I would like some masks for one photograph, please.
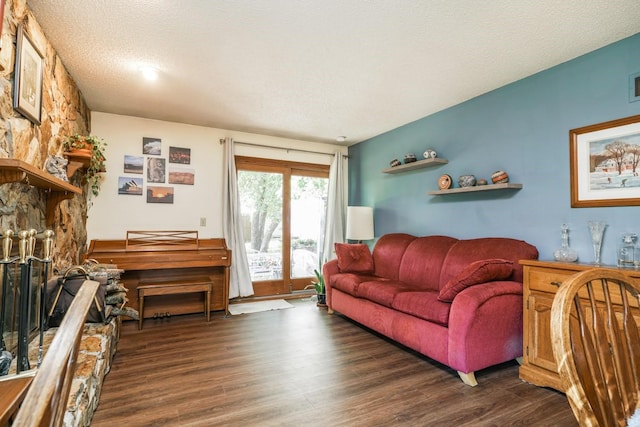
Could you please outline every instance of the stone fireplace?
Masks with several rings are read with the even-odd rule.
[[[6,0],[2,34],[2,47],[0,51],[0,80],[3,90],[0,94],[0,158],[9,158],[21,160],[41,170],[49,156],[62,154],[63,139],[76,133],[87,134],[90,130],[90,112],[79,90],[56,52],[47,39],[24,0]],[[46,206],[47,194],[45,190],[20,183],[0,184],[0,231],[34,229],[41,231],[50,227],[55,233],[55,243],[53,251],[53,265],[57,270],[79,263],[81,254],[86,250],[87,235],[86,230],[87,199],[82,193],[62,202],[56,207],[51,224],[46,224]],[[37,125],[13,109],[13,97],[15,45],[18,24],[23,24],[26,33],[44,57],[41,124]],[[71,183],[79,187],[83,187],[81,174],[75,174]]]
[[[79,89],[67,71],[62,61],[42,30],[28,6],[26,0],[5,0],[0,42],[0,159],[15,159],[41,171],[45,169],[45,163],[49,157],[62,154],[64,140],[74,134],[86,135],[90,133],[90,112]],[[69,183],[84,190],[68,198],[50,205],[47,213],[47,201],[51,202],[51,193],[28,182],[5,183],[0,185],[0,232],[4,237],[10,229],[17,235],[19,231],[33,229],[41,232],[47,229],[53,230],[52,271],[63,271],[69,266],[79,264],[87,244],[86,220],[88,208],[86,183],[82,179],[82,173],[76,173]],[[38,125],[14,109],[13,95],[15,79],[16,36],[20,25],[36,49],[44,56],[41,121]],[[117,319],[99,331],[95,327],[86,329],[81,355],[83,362],[77,373],[80,377],[86,372],[89,379],[73,381],[79,388],[74,401],[77,407],[97,405],[97,392],[95,399],[85,394],[86,390],[96,389],[96,377],[101,381],[108,368],[118,335]],[[37,336],[29,345],[29,359],[33,359],[33,352],[39,349]],[[49,338],[56,331],[52,328],[45,333]],[[39,245],[33,255],[41,257]],[[0,177],[8,172],[0,167]],[[18,250],[15,246],[12,255],[17,255]],[[0,300],[10,296],[0,294]],[[37,355],[32,363],[36,366]]]
[[[14,159],[42,171],[48,157],[61,154],[64,139],[75,133],[86,134],[90,131],[90,113],[79,90],[26,4],[26,0],[6,0],[2,25],[0,56],[0,84],[3,89],[0,93],[0,159]],[[81,193],[59,203],[53,203],[47,216],[47,201],[52,198],[47,190],[21,182],[0,184],[0,232],[4,237],[10,229],[16,237],[19,231],[34,229],[41,232],[48,228],[54,231],[54,243],[52,253],[52,271],[61,271],[67,267],[79,263],[81,255],[86,249],[87,234],[86,230],[87,198]],[[44,55],[41,124],[36,124],[13,108],[14,71],[17,27],[21,25],[33,44]],[[83,188],[82,174],[75,174],[70,184]],[[17,244],[14,244],[13,257],[18,254]],[[10,295],[0,295],[0,298],[7,299]],[[5,174],[1,167],[0,174]]]

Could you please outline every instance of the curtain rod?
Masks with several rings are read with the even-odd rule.
[[[234,141],[235,143],[240,145],[256,147],[262,148],[275,149],[284,150],[288,152],[290,151],[294,151],[307,153],[318,154],[333,156],[333,153],[328,153],[316,151],[308,150],[293,148],[289,148],[263,145],[238,141]],[[226,139],[219,139],[220,144],[224,144]],[[349,158],[349,156],[343,154],[343,158]]]

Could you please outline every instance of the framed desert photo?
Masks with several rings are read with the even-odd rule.
[[[160,203],[173,204],[174,198],[174,187],[151,186],[147,186],[147,191],[146,189],[147,197],[147,203]]]
[[[43,77],[43,56],[33,44],[24,30],[23,25],[19,25],[17,32],[14,91],[14,108],[35,124],[41,124],[42,87]]]
[[[630,117],[570,130],[570,168],[571,190],[571,207],[579,207],[636,206],[640,204],[640,115]]]
[[[173,184],[194,185],[195,175],[195,170],[190,168],[185,168],[169,167],[168,180],[168,184]]]

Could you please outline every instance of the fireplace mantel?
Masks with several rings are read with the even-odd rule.
[[[0,160],[0,184],[11,183],[21,183],[46,190],[47,195],[46,208],[46,224],[49,225],[53,224],[55,211],[59,203],[66,199],[70,199],[77,194],[83,194],[81,189],[69,183],[56,178],[52,175],[25,162],[17,159],[4,158]]]

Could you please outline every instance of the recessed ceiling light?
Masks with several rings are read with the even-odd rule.
[[[151,81],[157,80],[158,76],[158,72],[155,68],[151,67],[141,67],[140,69],[144,78]]]
[[[346,141],[347,137],[345,136],[339,136],[335,138],[337,142],[342,142]]]

